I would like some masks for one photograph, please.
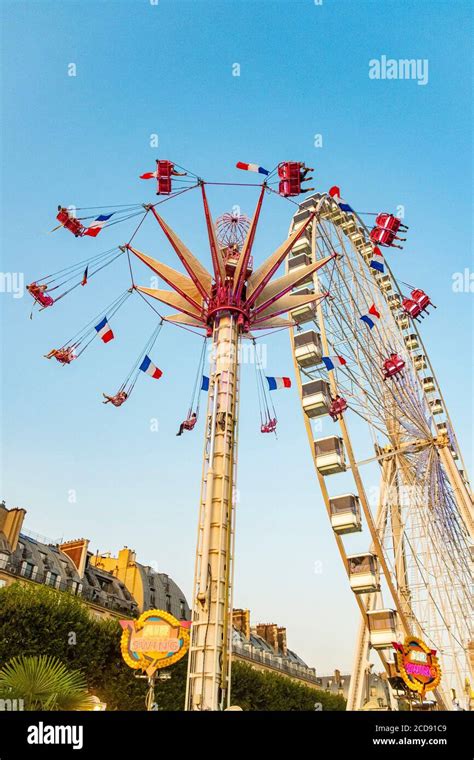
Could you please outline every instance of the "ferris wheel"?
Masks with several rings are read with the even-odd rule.
[[[289,229],[292,235],[313,217],[286,260],[288,273],[337,253],[335,267],[310,274],[293,293],[327,292],[331,295],[290,312],[297,326],[290,332],[297,384],[309,444],[319,484],[337,546],[362,617],[356,645],[347,710],[361,709],[364,699],[364,677],[374,650],[382,660],[394,697],[402,695],[400,678],[392,658],[393,642],[407,636],[418,637],[437,653],[442,673],[441,683],[432,691],[439,709],[469,709],[472,694],[469,652],[472,647],[472,495],[462,457],[445,402],[414,317],[423,317],[423,310],[409,309],[414,300],[404,298],[402,288],[385,262],[376,241],[357,214],[335,194],[316,193],[300,204]],[[380,482],[374,499],[372,483]]]

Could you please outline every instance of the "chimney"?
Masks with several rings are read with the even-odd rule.
[[[257,624],[257,634],[265,640],[273,649],[276,655],[278,652],[278,630],[276,624]]]
[[[233,612],[233,627],[243,634],[246,639],[249,639],[251,631],[250,626],[250,610],[234,609]]]
[[[81,538],[81,539],[69,541],[58,546],[59,550],[70,558],[74,564],[80,577],[83,578],[85,570],[87,557],[87,551],[89,543],[88,539]]]
[[[278,649],[283,656],[287,656],[288,649],[287,646],[287,635],[285,627],[278,627],[277,632]]]
[[[20,533],[26,512],[26,510],[19,508],[8,509],[3,501],[0,505],[0,532],[3,532],[12,552],[16,550]]]
[[[125,547],[119,551],[118,557],[118,561],[117,565],[119,569],[127,570],[131,566],[136,563],[136,551],[131,550],[127,547]]]

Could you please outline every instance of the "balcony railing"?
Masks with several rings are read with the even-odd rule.
[[[232,649],[237,654],[251,661],[263,664],[288,674],[311,682],[317,684],[319,683],[319,679],[317,679],[315,670],[292,662],[270,652],[262,651],[251,645],[238,641],[233,643]]]

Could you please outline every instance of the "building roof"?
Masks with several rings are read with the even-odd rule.
[[[276,652],[272,646],[262,637],[252,631],[248,640],[242,632],[235,627],[233,630],[233,649],[235,653],[247,658],[282,671],[288,675],[316,682],[316,672],[314,668],[310,668],[298,655],[291,650],[287,650],[287,655],[283,654],[280,650]]]
[[[93,604],[130,616],[137,615],[137,604],[123,583],[109,573],[103,571],[88,564],[83,577],[80,576],[72,560],[56,546],[40,542],[21,532],[15,552],[10,552],[10,558],[6,569],[14,573],[59,590],[69,591]]]

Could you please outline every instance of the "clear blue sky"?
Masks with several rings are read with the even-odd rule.
[[[153,169],[156,156],[175,160],[207,179],[243,180],[233,166],[238,159],[272,167],[282,159],[303,160],[314,167],[317,190],[339,184],[344,198],[361,211],[389,210],[403,203],[410,232],[405,250],[388,254],[396,275],[425,289],[438,307],[423,324],[423,333],[465,453],[470,461],[472,414],[472,294],[452,292],[452,274],[472,267],[470,218],[471,190],[470,2],[327,0],[317,7],[312,0],[159,1],[73,2],[3,0],[2,271],[24,273],[26,282],[129,239],[134,221],[104,230],[98,238],[77,240],[63,229],[51,235],[57,203],[85,206],[154,201],[154,188],[136,179],[141,172]],[[125,261],[116,264],[56,306],[29,321],[30,300],[3,293],[3,416],[2,493],[8,504],[27,508],[26,527],[51,537],[89,537],[93,549],[116,552],[125,544],[136,549],[140,560],[172,575],[191,598],[203,430],[176,439],[176,428],[187,409],[200,349],[198,338],[166,326],[152,355],[165,374],[159,382],[141,376],[133,396],[121,410],[101,405],[101,393],[116,391],[153,328],[152,312],[134,296],[114,323],[117,339],[106,347],[96,342],[80,360],[66,369],[41,357],[48,348],[61,344],[128,285]],[[342,569],[314,475],[295,390],[278,394],[279,438],[260,436],[253,370],[243,372],[236,555],[235,606],[251,608],[253,621],[274,621],[287,626],[289,645],[321,672],[350,667],[358,613]],[[208,257],[198,200],[187,197],[165,205],[162,212],[195,253]],[[369,60],[382,57],[429,59],[429,82],[369,80]],[[259,262],[286,236],[293,207],[277,198],[269,199],[255,249]],[[236,203],[249,214],[256,199],[254,189],[229,188],[210,191],[211,210],[218,215]],[[293,374],[288,338],[283,333],[268,340],[269,374]],[[137,237],[137,246],[173,265],[173,255],[151,218]],[[136,266],[137,281],[149,284],[149,271]],[[159,152],[148,145],[151,133],[159,134]],[[159,420],[159,433],[150,433],[150,418]],[[314,134],[323,135],[323,148],[314,148]],[[67,76],[69,63],[76,63],[77,77]],[[241,77],[232,77],[232,64],[240,63]],[[67,501],[71,489],[77,493],[77,503]]]

